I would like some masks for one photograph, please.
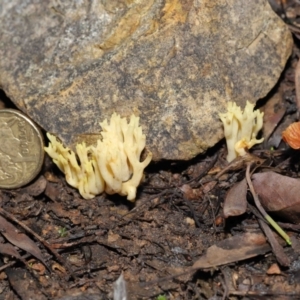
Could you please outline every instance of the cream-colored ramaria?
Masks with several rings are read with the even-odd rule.
[[[101,133],[103,139],[98,141],[97,145],[88,147],[83,143],[76,146],[77,157],[73,151],[68,148],[63,146],[53,135],[47,133],[50,142],[48,147],[45,147],[45,150],[53,160],[60,170],[65,173],[67,182],[72,186],[78,189],[83,198],[90,199],[103,192],[110,194],[119,194],[123,196],[127,196],[127,200],[134,201],[136,197],[137,188],[143,177],[143,172],[145,168],[150,162],[152,158],[151,152],[148,152],[144,161],[140,162],[141,153],[145,147],[146,139],[139,124],[139,117],[132,115],[128,124],[125,119],[114,113],[111,118],[109,125],[106,120],[100,124],[103,130]]]
[[[262,128],[263,124],[263,113],[258,110],[254,110],[254,105],[247,101],[244,111],[238,106],[233,102],[228,102],[227,108],[227,112],[219,114],[224,126],[224,133],[226,140],[228,152],[227,161],[230,162],[238,156],[246,155],[246,150],[251,148],[256,144],[263,142],[263,138],[259,139],[255,139],[257,135]]]

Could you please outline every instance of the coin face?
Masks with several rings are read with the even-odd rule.
[[[37,176],[41,169],[44,157],[43,138],[37,126],[28,118],[17,110],[9,109],[2,109],[0,112],[0,188],[17,188],[27,184]]]

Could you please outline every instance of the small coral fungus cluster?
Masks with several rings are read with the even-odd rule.
[[[78,189],[83,198],[90,199],[103,192],[110,194],[119,194],[123,196],[127,196],[127,200],[134,201],[136,197],[137,188],[143,177],[144,168],[151,162],[152,155],[149,151],[144,161],[140,161],[141,154],[145,146],[146,139],[139,124],[139,118],[132,115],[128,124],[126,119],[114,113],[111,118],[109,125],[106,120],[100,124],[102,128],[102,140],[98,140],[97,146],[87,146],[85,143],[77,144],[76,149],[76,153],[69,148],[63,146],[54,135],[47,133],[50,143],[45,149],[54,162],[66,176],[66,181],[72,186]],[[243,112],[234,102],[228,102],[227,113],[219,114],[224,126],[224,130],[228,151],[227,159],[229,163],[238,156],[246,155],[246,150],[251,148],[254,145],[262,142],[264,138],[258,139],[256,137],[263,125],[263,113],[258,110],[254,110],[254,105],[248,102]]]
[[[219,114],[224,126],[224,133],[226,140],[228,152],[227,161],[230,162],[239,156],[246,154],[246,149],[249,149],[255,145],[262,142],[264,138],[258,139],[256,137],[257,135],[262,128],[263,124],[263,113],[258,110],[254,110],[254,105],[247,101],[248,102],[243,112],[240,107],[235,104],[237,103],[229,102],[228,104],[226,113]]]
[[[139,124],[139,117],[132,115],[128,124],[126,119],[114,113],[111,118],[109,125],[106,120],[100,124],[103,130],[101,133],[103,139],[98,141],[97,146],[86,146],[86,143],[77,144],[76,149],[77,155],[70,149],[62,145],[54,135],[47,133],[50,142],[48,147],[45,147],[45,150],[57,166],[66,176],[66,181],[72,186],[78,189],[83,198],[90,199],[103,192],[110,194],[119,194],[126,197],[131,201],[135,201],[137,188],[143,177],[144,168],[149,164],[152,158],[152,154],[149,151],[144,161],[140,162],[140,157],[146,143],[146,139]]]

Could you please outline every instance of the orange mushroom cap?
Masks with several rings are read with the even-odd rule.
[[[295,122],[288,126],[286,130],[282,132],[282,138],[291,148],[296,149],[300,149],[300,122]]]

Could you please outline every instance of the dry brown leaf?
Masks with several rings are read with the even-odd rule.
[[[225,218],[227,218],[230,216],[237,216],[241,215],[245,213],[247,208],[247,201],[246,197],[247,191],[247,184],[246,179],[244,179],[231,187],[227,194],[224,202],[223,213]]]
[[[300,200],[299,196],[300,192],[300,180],[281,175],[274,172],[265,172],[263,173],[259,173],[252,175],[252,180],[255,191],[258,195],[260,199],[262,205],[267,212],[273,213],[283,218],[292,223],[300,223]]]
[[[208,248],[206,253],[200,259],[196,261],[192,267],[194,269],[205,269],[227,264],[264,254],[270,251],[271,249],[265,238],[262,234],[252,233],[244,233],[246,234],[234,236],[224,240]]]
[[[10,284],[14,291],[19,296],[18,299],[26,300],[28,299],[41,300],[45,300],[50,299],[44,295],[42,290],[36,279],[35,281],[32,276],[27,270],[18,268],[7,268],[6,271],[7,276]]]
[[[0,217],[0,231],[1,233],[9,242],[17,247],[26,251],[38,259],[46,265],[43,258],[42,254],[40,250],[35,243],[28,236],[23,233],[19,232],[19,231],[16,227],[1,216]]]
[[[10,244],[6,243],[0,243],[0,253],[4,255],[12,256],[22,261],[22,259],[19,253],[15,248],[15,247]]]

